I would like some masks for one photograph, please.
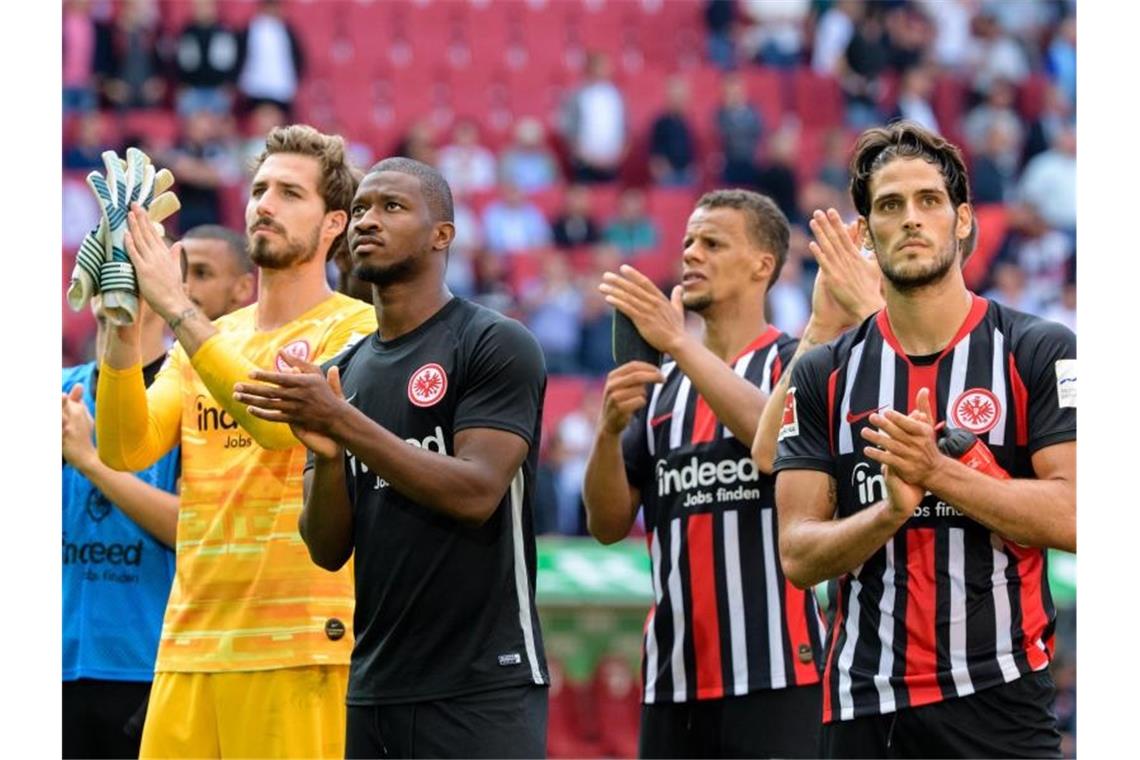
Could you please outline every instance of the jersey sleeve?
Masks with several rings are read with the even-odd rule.
[[[142,366],[138,365],[124,370],[118,370],[102,364],[97,386],[95,422],[97,447],[101,460],[114,469],[122,471],[138,472],[152,465],[176,445],[180,436],[181,412],[181,368],[185,358],[184,352],[176,346],[148,389],[145,385]]]
[[[622,432],[621,441],[622,451],[627,480],[630,486],[641,489],[645,482],[652,476],[653,464],[648,447],[648,435],[646,421],[648,410],[648,405],[643,407],[635,413],[626,429]]]
[[[463,385],[459,392],[455,414],[454,433],[471,428],[491,428],[515,433],[533,446],[546,379],[546,370],[543,354],[535,338],[517,321],[503,320],[482,331],[476,339],[467,361]]]
[[[832,473],[833,461],[830,450],[827,382],[831,363],[831,346],[819,346],[806,353],[792,371],[792,376],[785,400],[783,416],[778,436],[777,452],[772,472],[788,469],[809,469]]]
[[[1053,444],[1076,440],[1077,369],[1076,364],[1076,335],[1064,325],[1041,319],[1026,330],[1014,351],[1014,361],[1024,381],[1028,397],[1027,418],[1028,447],[1031,453]]]
[[[345,352],[361,340],[377,330],[375,311],[373,307],[369,307],[359,310],[341,320],[329,330],[326,340],[313,361],[316,364],[323,364]]]
[[[773,362],[770,370],[769,381],[769,388],[774,388],[783,375],[786,367],[788,367],[794,356],[799,344],[799,338],[792,338],[779,346],[776,358]]]

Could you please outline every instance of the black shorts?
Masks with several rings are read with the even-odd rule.
[[[647,704],[642,706],[638,755],[643,758],[659,758],[814,757],[818,751],[821,716],[821,693],[819,684],[753,692],[745,695],[684,703]]]
[[[141,682],[81,679],[62,682],[62,758],[134,758],[138,756],[151,682]]]
[[[974,694],[886,714],[833,722],[822,726],[821,755],[825,758],[938,758],[1015,757],[1062,758],[1060,737],[1053,708],[1055,688],[1049,671],[1040,671]]]
[[[548,689],[544,686],[525,685],[504,688],[436,701],[347,707],[345,758],[420,758],[443,757],[486,758],[541,758],[546,756]]]

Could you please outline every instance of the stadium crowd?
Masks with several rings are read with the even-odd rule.
[[[456,231],[445,278],[452,292],[521,320],[541,344],[550,373],[535,518],[537,533],[586,534],[581,485],[611,357],[612,312],[596,289],[602,273],[630,261],[664,288],[676,281],[684,219],[701,193],[718,186],[750,187],[771,197],[793,224],[787,262],[768,296],[771,323],[797,337],[807,323],[816,264],[808,250],[811,211],[835,207],[846,220],[855,216],[848,193],[850,151],[859,130],[900,118],[913,120],[962,147],[967,159],[980,228],[978,247],[966,269],[967,285],[986,298],[1076,328],[1076,40],[1075,1],[901,0],[867,3],[850,0],[642,0],[614,3],[574,0],[351,2],[168,0],[65,0],[63,7],[63,275],[70,274],[79,242],[100,218],[82,177],[102,165],[101,152],[136,145],[175,174],[182,209],[167,227],[172,238],[203,224],[240,230],[251,164],[272,127],[300,121],[346,138],[352,163],[362,168],[385,156],[404,155],[438,167],[454,192]],[[94,358],[95,322],[89,311],[74,313],[64,305],[63,365],[68,367]],[[1075,685],[1072,658],[1060,658],[1058,714],[1072,742]],[[350,293],[345,260],[329,261],[327,276],[333,286]],[[385,43],[377,44],[365,24],[384,22]]]

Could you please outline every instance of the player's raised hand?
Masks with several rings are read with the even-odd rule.
[[[825,281],[830,296],[843,311],[848,325],[854,325],[884,306],[881,285],[881,271],[875,259],[863,256],[860,244],[859,223],[844,224],[837,211],[833,208],[826,211],[816,210],[808,224],[816,240],[810,242],[808,247],[826,276]]]
[[[669,299],[650,279],[630,265],[621,265],[619,273],[605,272],[598,288],[606,302],[630,318],[642,336],[653,348],[665,353],[674,353],[678,343],[686,338],[683,307],[681,303],[681,287],[675,287]]]
[[[275,373],[257,370],[250,377],[257,382],[235,384],[234,399],[245,404],[252,415],[270,421],[288,424],[299,441],[320,458],[331,459],[341,456],[342,447],[329,433],[337,417],[351,408],[344,398],[337,367],[331,367],[326,377],[319,367],[282,351],[278,356],[289,366],[290,372]]]
[[[129,257],[137,276],[139,291],[145,301],[167,322],[189,306],[190,302],[185,292],[182,280],[181,255],[181,243],[175,243],[173,247],[168,248],[143,207],[135,203],[128,214],[128,233],[124,240]]]
[[[66,394],[62,394],[62,454],[65,461],[80,470],[97,456],[93,438],[94,421],[82,400],[84,389],[82,385],[76,385]]]
[[[884,414],[873,413],[868,420],[878,430],[866,426],[860,432],[862,438],[872,444],[864,449],[866,455],[875,461],[889,466],[893,473],[907,483],[924,488],[930,477],[945,459],[937,447],[934,428],[931,422],[934,418],[929,398],[929,389],[921,388],[916,397],[916,414],[905,415],[895,410],[887,410]]]
[[[599,427],[611,435],[620,435],[634,414],[647,403],[647,385],[664,382],[664,377],[659,368],[649,363],[638,361],[630,361],[611,371],[607,376],[603,392],[602,410],[600,414]]]

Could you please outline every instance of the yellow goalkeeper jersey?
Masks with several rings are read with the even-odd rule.
[[[179,345],[148,390],[143,386],[141,368],[118,371],[103,365],[97,391],[97,441],[102,458],[117,469],[134,469],[137,462],[155,460],[180,441],[182,468],[176,551],[176,572],[165,614],[155,671],[179,672],[260,670],[316,664],[348,664],[352,646],[353,589],[350,565],[333,574],[314,565],[299,535],[298,520],[302,505],[302,474],[306,453],[286,425],[257,419],[232,399],[232,388],[255,368],[278,368],[281,350],[319,364],[377,329],[372,306],[336,293],[289,324],[272,331],[255,330],[256,304],[216,320],[219,333],[202,345],[191,361]]]

